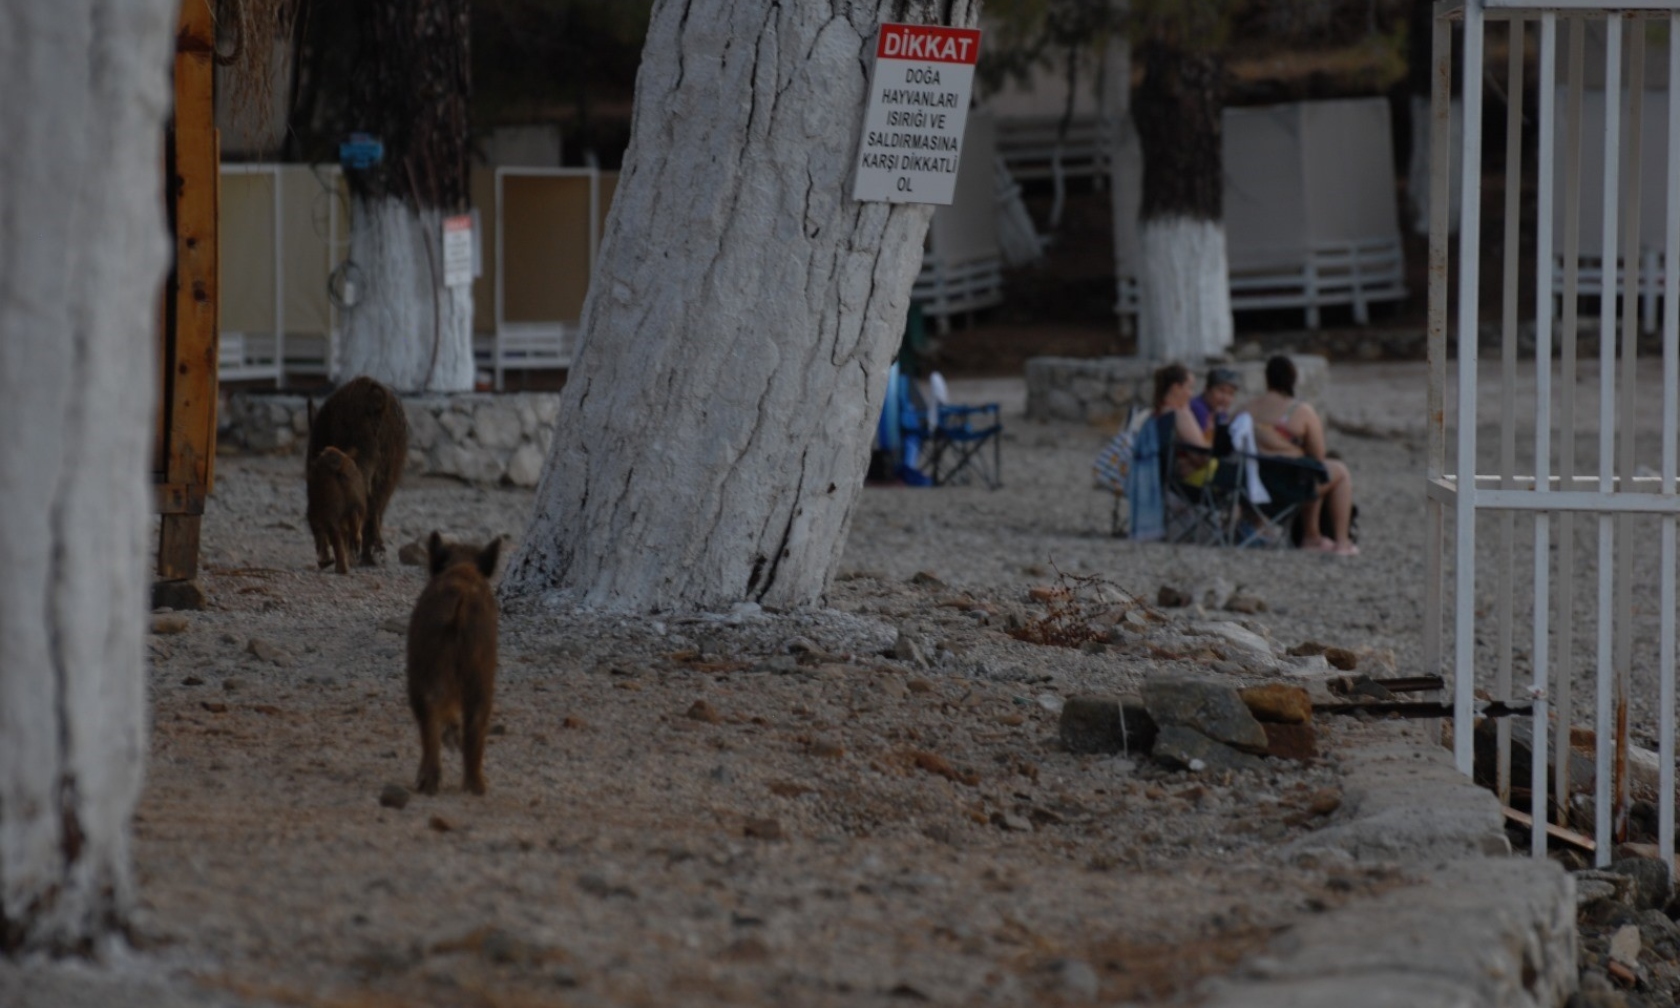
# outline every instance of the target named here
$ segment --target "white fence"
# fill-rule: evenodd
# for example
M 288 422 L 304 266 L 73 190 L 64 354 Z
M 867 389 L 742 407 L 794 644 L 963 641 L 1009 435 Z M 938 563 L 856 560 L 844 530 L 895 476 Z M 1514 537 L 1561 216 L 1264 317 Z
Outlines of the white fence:
M 1677 430 L 1680 426 L 1680 315 L 1664 312 L 1660 361 L 1639 359 L 1637 311 L 1616 309 L 1640 288 L 1611 282 L 1599 303 L 1597 368 L 1578 354 L 1582 249 L 1618 251 L 1608 261 L 1641 261 L 1641 225 L 1659 204 L 1666 248 L 1680 247 L 1680 101 L 1672 100 L 1680 69 L 1680 2 L 1552 0 L 1543 11 L 1508 0 L 1465 0 L 1436 6 L 1432 117 L 1427 510 L 1430 541 L 1424 650 L 1426 670 L 1450 669 L 1453 693 L 1453 745 L 1459 768 L 1472 772 L 1479 688 L 1532 716 L 1533 754 L 1526 776 L 1512 766 L 1510 721 L 1500 718 L 1493 781 L 1504 802 L 1528 800 L 1533 850 L 1540 857 L 1585 789 L 1569 779 L 1572 742 L 1591 742 L 1591 844 L 1598 864 L 1607 864 L 1628 823 L 1638 759 L 1630 735 L 1640 729 L 1657 739 L 1647 783 L 1659 809 L 1655 841 L 1671 857 L 1675 838 L 1675 672 Z M 1451 152 L 1448 89 L 1454 28 L 1463 35 L 1462 79 L 1480 85 L 1488 39 L 1507 42 L 1508 62 L 1499 75 L 1508 94 L 1502 276 L 1484 287 L 1481 265 L 1483 96 L 1481 86 L 1468 86 L 1462 100 L 1464 156 Z M 1647 18 L 1666 21 L 1668 86 L 1665 168 L 1651 181 L 1623 169 L 1644 159 Z M 1538 212 L 1532 304 L 1519 301 L 1525 123 L 1522 119 L 1525 47 L 1538 44 L 1535 193 Z M 1587 27 L 1606 25 L 1602 86 L 1616 109 L 1594 130 L 1583 117 Z M 1478 384 L 1482 291 L 1498 288 L 1501 343 L 1496 383 Z M 1456 280 L 1448 274 L 1448 184 L 1455 172 L 1463 192 Z M 1457 295 L 1457 391 L 1450 443 L 1447 423 L 1449 293 Z M 1519 365 L 1518 334 L 1525 307 L 1533 312 L 1537 357 Z M 1660 416 L 1660 445 L 1640 448 L 1638 422 Z M 1535 389 L 1532 411 L 1518 408 L 1517 389 L 1531 378 Z M 1663 289 L 1675 290 L 1680 259 L 1663 262 Z M 1584 186 L 1584 166 L 1596 162 L 1602 186 Z M 1495 533 L 1498 547 L 1478 555 L 1478 534 Z M 1655 470 L 1639 465 L 1640 451 L 1660 456 Z M 1591 732 L 1576 724 L 1578 708 L 1592 713 Z M 1560 45 L 1566 50 L 1564 87 L 1559 89 Z

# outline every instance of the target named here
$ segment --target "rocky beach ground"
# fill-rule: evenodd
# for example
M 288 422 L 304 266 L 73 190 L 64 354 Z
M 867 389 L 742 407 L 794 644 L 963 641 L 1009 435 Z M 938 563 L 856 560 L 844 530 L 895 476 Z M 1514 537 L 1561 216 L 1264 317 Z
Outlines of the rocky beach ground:
M 152 746 L 134 846 L 141 895 L 134 936 L 151 961 L 210 996 L 292 1005 L 781 1004 L 1047 1004 L 1192 1002 L 1207 978 L 1228 974 L 1312 917 L 1421 882 L 1415 869 L 1314 847 L 1313 834 L 1345 817 L 1340 760 L 1350 723 L 1317 721 L 1317 760 L 1264 759 L 1256 770 L 1183 770 L 1142 755 L 1069 752 L 1058 725 L 1071 697 L 1136 695 L 1152 677 L 1195 674 L 1239 686 L 1299 681 L 1311 661 L 1286 654 L 1306 642 L 1346 649 L 1361 671 L 1377 677 L 1418 672 L 1423 608 L 1421 369 L 1395 365 L 1336 371 L 1332 442 L 1353 468 L 1360 505 L 1361 557 L 1134 543 L 1108 536 L 1109 499 L 1091 487 L 1090 462 L 1105 435 L 1094 428 L 1024 422 L 1018 382 L 957 383 L 957 398 L 1005 402 L 1004 489 L 867 487 L 854 518 L 842 569 L 825 608 L 625 618 L 527 602 L 504 612 L 487 797 L 464 794 L 451 756 L 439 796 L 409 794 L 419 749 L 403 692 L 403 628 L 424 576 L 395 554 L 434 529 L 465 540 L 523 534 L 532 492 L 424 477 L 404 484 L 387 515 L 387 563 L 341 576 L 314 569 L 297 457 L 223 456 L 204 525 L 204 611 L 155 614 L 151 651 Z M 1103 631 L 1081 648 L 1032 642 L 1030 631 L 1069 613 Z M 1660 983 L 1675 943 L 1651 921 L 1644 985 Z M 1605 909 L 1604 952 L 1585 966 L 1602 980 L 1621 919 Z M 1184 591 L 1192 606 L 1158 607 L 1162 585 Z M 1391 729 L 1427 745 L 1431 722 Z M 1599 897 L 1631 911 L 1626 887 Z

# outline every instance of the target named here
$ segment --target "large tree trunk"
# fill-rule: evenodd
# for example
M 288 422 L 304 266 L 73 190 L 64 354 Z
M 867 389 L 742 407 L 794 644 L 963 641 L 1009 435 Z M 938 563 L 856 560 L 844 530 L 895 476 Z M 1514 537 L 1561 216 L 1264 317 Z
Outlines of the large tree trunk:
M 1222 69 L 1216 55 L 1188 53 L 1156 41 L 1144 47 L 1145 77 L 1132 102 L 1144 159 L 1143 190 L 1139 216 L 1141 253 L 1139 353 L 1144 359 L 1197 361 L 1227 351 L 1233 338 L 1222 205 L 1223 176 L 1219 93 Z
M 538 492 L 536 514 L 503 582 L 504 597 L 558 590 L 576 601 L 626 610 L 720 607 L 743 599 L 788 606 L 817 603 L 829 585 L 865 473 L 870 435 L 883 401 L 887 369 L 899 344 L 931 206 L 857 203 L 849 198 L 877 23 L 882 20 L 974 26 L 979 0 L 881 0 L 846 4 L 753 2 L 709 6 L 662 0 L 654 10 L 638 83 L 632 137 L 584 317 L 585 338 L 563 397 L 555 446 Z
M 352 121 L 384 142 L 384 160 L 374 169 L 350 172 L 352 227 L 349 257 L 359 268 L 357 299 L 348 313 L 335 364 L 340 377 L 367 374 L 401 391 L 465 391 L 473 389 L 471 285 L 443 287 L 442 217 L 467 209 L 470 77 L 469 0 L 360 0 L 356 21 L 360 57 L 350 75 Z
M 168 261 L 162 205 L 163 120 L 169 105 L 169 59 L 176 4 L 170 0 L 60 0 L 10 5 L 0 46 L 0 120 L 7 139 L 0 152 L 0 428 L 0 690 L 0 949 L 84 950 L 121 925 L 133 895 L 128 829 L 141 784 L 145 732 L 144 641 L 156 337 L 159 285 Z

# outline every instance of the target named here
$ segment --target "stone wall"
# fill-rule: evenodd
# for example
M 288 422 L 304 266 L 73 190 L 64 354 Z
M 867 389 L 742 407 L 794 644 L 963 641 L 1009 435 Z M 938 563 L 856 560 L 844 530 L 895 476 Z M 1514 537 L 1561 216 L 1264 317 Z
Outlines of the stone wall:
M 456 477 L 472 483 L 510 483 L 518 486 L 535 487 L 552 441 L 559 404 L 558 392 L 433 394 L 402 397 L 410 428 L 408 473 Z M 308 440 L 307 400 L 301 396 L 241 392 L 232 394 L 221 411 L 219 441 L 224 450 L 241 450 L 260 453 L 302 454 Z
M 1102 425 L 1119 423 L 1132 405 L 1148 408 L 1153 394 L 1153 373 L 1161 365 L 1129 357 L 1082 358 L 1036 357 L 1026 361 L 1027 416 L 1031 419 L 1069 421 Z M 1298 373 L 1297 394 L 1301 399 L 1321 401 L 1329 382 L 1328 360 L 1319 355 L 1291 354 Z M 1241 402 L 1264 391 L 1264 361 L 1248 360 L 1219 365 L 1237 371 L 1244 381 L 1237 400 Z M 1207 369 L 1194 374 L 1198 391 Z

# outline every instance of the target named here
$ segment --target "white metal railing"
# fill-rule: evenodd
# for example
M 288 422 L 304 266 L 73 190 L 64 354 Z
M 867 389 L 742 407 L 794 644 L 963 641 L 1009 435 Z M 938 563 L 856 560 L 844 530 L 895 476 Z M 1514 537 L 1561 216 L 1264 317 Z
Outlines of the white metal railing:
M 1534 731 L 1528 779 L 1533 853 L 1545 855 L 1549 818 L 1566 820 L 1573 793 L 1569 773 L 1575 690 L 1591 677 L 1594 728 L 1593 849 L 1598 864 L 1607 864 L 1630 811 L 1630 703 L 1634 698 L 1635 622 L 1647 618 L 1635 605 L 1635 565 L 1656 562 L 1656 624 L 1657 843 L 1671 859 L 1675 840 L 1675 667 L 1677 430 L 1680 424 L 1680 312 L 1662 312 L 1661 475 L 1646 477 L 1636 463 L 1639 311 L 1617 305 L 1649 293 L 1657 278 L 1606 279 L 1580 256 L 1581 158 L 1603 158 L 1601 235 L 1604 262 L 1654 266 L 1639 245 L 1642 193 L 1637 172 L 1624 179 L 1623 166 L 1640 164 L 1648 17 L 1668 20 L 1668 144 L 1666 248 L 1680 244 L 1680 2 L 1548 0 L 1541 6 L 1509 0 L 1454 0 L 1435 5 L 1431 154 L 1427 513 L 1429 538 L 1424 657 L 1428 669 L 1451 669 L 1454 704 L 1453 747 L 1461 771 L 1474 769 L 1473 716 L 1478 684 L 1508 703 L 1531 703 Z M 1502 22 L 1507 46 L 1507 141 L 1497 403 L 1483 403 L 1478 382 L 1484 56 L 1490 22 Z M 1520 249 L 1518 223 L 1523 207 L 1523 67 L 1530 28 L 1538 45 L 1536 202 L 1534 412 L 1530 421 L 1518 411 L 1516 386 L 1527 378 L 1518 360 Z M 1604 92 L 1609 98 L 1602 136 L 1581 135 L 1586 22 L 1607 19 Z M 1600 293 L 1596 424 L 1576 400 L 1581 370 L 1577 298 L 1583 293 Z M 1589 519 L 1593 560 L 1592 660 L 1576 662 L 1577 524 Z M 1519 516 L 1532 521 L 1532 629 L 1528 683 L 1518 685 Z M 1463 34 L 1463 138 L 1456 166 L 1449 143 L 1452 33 L 1457 22 Z M 1449 470 L 1446 410 L 1449 286 L 1457 296 L 1458 385 L 1453 458 Z M 1492 604 L 1478 611 L 1478 518 L 1486 516 L 1498 534 Z M 1448 184 L 1456 168 L 1463 196 L 1456 283 L 1448 275 Z M 1494 778 L 1502 802 L 1513 801 L 1510 724 L 1500 722 Z M 1453 563 L 1450 657 L 1443 653 L 1447 561 Z M 1634 521 L 1660 521 L 1660 543 L 1653 557 Z M 1659 290 L 1675 291 L 1680 257 L 1665 256 Z M 1567 28 L 1567 78 L 1558 107 L 1559 31 Z M 1493 667 L 1478 679 L 1478 630 L 1489 643 Z M 1497 450 L 1480 455 L 1479 426 L 1497 427 Z M 1560 183 L 1563 196 L 1560 237 L 1550 210 Z M 1531 470 L 1519 473 L 1519 443 Z M 1480 471 L 1495 456 L 1496 473 Z
M 950 317 L 1002 304 L 1003 299 L 1001 258 L 992 255 L 956 263 L 934 252 L 924 255 L 921 269 L 912 287 L 912 299 L 923 306 L 924 315 L 936 320 L 939 333 L 949 332 Z
M 1232 270 L 1228 279 L 1232 310 L 1304 308 L 1308 329 L 1320 328 L 1320 308 L 1332 305 L 1352 305 L 1357 325 L 1369 324 L 1369 308 L 1372 302 L 1399 300 L 1406 298 L 1403 252 L 1399 238 L 1377 238 L 1365 240 L 1313 243 L 1301 265 L 1272 271 Z
M 1657 303 L 1664 291 L 1664 254 L 1655 248 L 1641 248 L 1636 280 L 1639 302 L 1640 331 L 1647 334 L 1656 332 L 1658 325 Z M 1583 297 L 1598 297 L 1604 292 L 1602 257 L 1584 254 L 1579 256 L 1575 273 L 1577 295 Z M 1566 269 L 1561 257 L 1553 256 L 1553 289 L 1557 291 L 1553 317 L 1561 319 L 1563 312 L 1563 297 L 1561 289 Z M 1625 300 L 1627 271 L 1618 258 L 1616 290 Z

